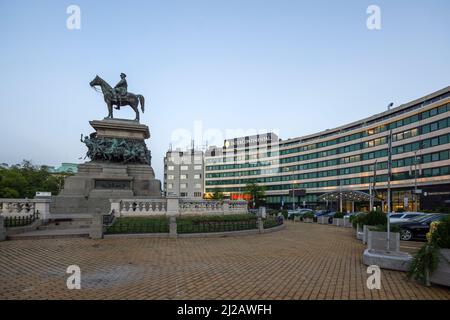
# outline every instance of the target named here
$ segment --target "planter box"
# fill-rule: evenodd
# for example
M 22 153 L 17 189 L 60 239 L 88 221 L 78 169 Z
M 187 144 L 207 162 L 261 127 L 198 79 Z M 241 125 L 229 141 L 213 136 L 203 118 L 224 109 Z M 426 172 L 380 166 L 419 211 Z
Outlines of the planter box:
M 362 238 L 363 243 L 366 244 L 367 244 L 368 238 L 368 234 L 369 230 L 367 225 L 363 225 Z
M 440 249 L 439 252 L 439 263 L 437 268 L 430 276 L 430 282 L 435 284 L 442 285 L 450 287 L 450 249 Z
M 409 253 L 400 252 L 400 234 L 392 232 L 391 231 L 389 243 L 389 251 L 387 251 L 387 232 L 368 231 L 367 242 L 368 246 L 363 255 L 363 263 L 367 265 L 376 265 L 384 269 L 403 271 L 409 270 L 413 258 Z M 367 231 L 369 229 L 365 226 Z
M 333 223 L 335 226 L 342 227 L 344 224 L 343 218 L 333 218 Z
M 344 217 L 343 220 L 343 227 L 347 228 L 351 228 L 353 227 L 349 217 Z
M 374 265 L 378 266 L 383 269 L 387 269 L 401 271 L 408 271 L 412 262 L 413 258 L 410 254 L 402 252 L 384 251 L 372 250 L 366 249 L 363 254 L 363 263 L 366 265 Z
M 368 235 L 367 242 L 369 250 L 375 250 L 380 251 L 387 250 L 387 232 L 368 231 Z M 390 242 L 389 240 L 390 247 L 390 251 L 395 252 L 400 252 L 400 234 L 398 233 L 390 232 Z
M 320 224 L 328 224 L 328 217 L 319 216 L 317 219 L 317 222 Z

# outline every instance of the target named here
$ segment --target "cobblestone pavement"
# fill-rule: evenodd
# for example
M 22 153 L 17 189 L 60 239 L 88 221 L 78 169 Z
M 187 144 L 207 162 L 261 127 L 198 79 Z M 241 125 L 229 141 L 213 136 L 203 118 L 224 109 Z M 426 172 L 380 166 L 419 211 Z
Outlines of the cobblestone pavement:
M 406 279 L 405 273 L 382 270 L 381 290 L 368 290 L 366 286 L 367 277 L 366 268 L 362 263 L 362 254 L 364 247 L 361 242 L 355 239 L 353 230 L 323 225 L 288 222 L 285 230 L 267 234 L 220 238 L 185 238 L 179 239 L 157 238 L 111 238 L 100 240 L 92 240 L 84 238 L 36 240 L 21 240 L 0 242 L 0 298 L 5 299 L 446 299 L 450 299 L 450 290 L 442 287 L 425 287 Z M 66 267 L 75 264 L 81 267 L 81 290 L 68 290 L 66 286 Z

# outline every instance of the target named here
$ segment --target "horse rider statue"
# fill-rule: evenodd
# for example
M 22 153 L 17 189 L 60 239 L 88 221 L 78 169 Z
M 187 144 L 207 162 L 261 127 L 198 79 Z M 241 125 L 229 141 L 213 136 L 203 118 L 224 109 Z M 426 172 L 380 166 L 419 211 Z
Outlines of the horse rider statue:
M 128 87 L 126 79 L 126 74 L 122 73 L 120 75 L 121 79 L 111 91 L 112 93 L 113 99 L 117 99 L 119 101 L 116 107 L 114 107 L 118 110 L 120 110 L 121 100 L 122 96 L 126 96 L 127 94 L 127 89 Z

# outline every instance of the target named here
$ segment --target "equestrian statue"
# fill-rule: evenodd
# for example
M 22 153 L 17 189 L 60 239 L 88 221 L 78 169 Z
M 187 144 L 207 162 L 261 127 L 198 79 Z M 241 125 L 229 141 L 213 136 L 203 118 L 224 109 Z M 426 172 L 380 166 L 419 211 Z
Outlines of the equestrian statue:
M 144 108 L 145 100 L 142 95 L 137 95 L 127 91 L 128 87 L 125 73 L 120 74 L 121 79 L 113 89 L 105 80 L 104 80 L 97 75 L 90 83 L 90 86 L 95 89 L 96 86 L 100 86 L 102 92 L 106 103 L 108 108 L 108 115 L 106 119 L 110 118 L 110 119 L 114 118 L 113 115 L 113 107 L 119 111 L 121 106 L 126 106 L 128 105 L 135 111 L 136 115 L 135 121 L 140 121 L 138 106 L 140 104 L 142 112 L 144 112 Z

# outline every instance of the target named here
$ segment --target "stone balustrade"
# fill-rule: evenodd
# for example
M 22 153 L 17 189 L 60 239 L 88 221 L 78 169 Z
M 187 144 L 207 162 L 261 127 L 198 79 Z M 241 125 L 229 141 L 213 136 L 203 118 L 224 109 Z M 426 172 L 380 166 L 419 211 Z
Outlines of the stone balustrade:
M 118 216 L 138 216 L 161 215 L 165 215 L 167 211 L 167 203 L 166 199 L 125 199 L 117 201 L 111 200 L 112 206 L 110 207 L 120 214 Z
M 0 215 L 7 217 L 27 216 L 35 213 L 39 211 L 39 219 L 45 220 L 48 218 L 51 199 L 14 199 L 0 198 Z
M 140 216 L 163 215 L 207 215 L 216 214 L 220 215 L 229 214 L 247 213 L 247 205 L 246 201 L 239 201 L 225 200 L 221 201 L 209 200 L 184 199 L 176 197 L 169 197 L 162 199 L 117 199 L 111 200 L 111 209 L 119 216 Z
M 179 213 L 183 215 L 184 214 L 196 214 L 200 215 L 205 214 L 213 214 L 215 213 L 220 214 L 224 213 L 224 205 L 221 201 L 207 200 L 194 200 L 180 199 L 179 206 Z

